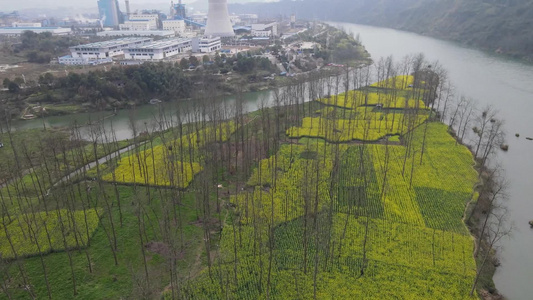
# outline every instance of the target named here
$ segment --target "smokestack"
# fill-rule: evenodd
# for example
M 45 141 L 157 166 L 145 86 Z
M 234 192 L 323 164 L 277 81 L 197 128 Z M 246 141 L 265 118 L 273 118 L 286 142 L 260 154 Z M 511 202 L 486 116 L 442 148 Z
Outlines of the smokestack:
M 227 0 L 209 0 L 209 8 L 206 28 L 204 34 L 207 36 L 229 37 L 233 37 L 235 34 L 232 27 L 227 6 Z
M 129 0 L 125 0 L 126 11 L 127 17 L 128 15 L 128 21 L 130 17 L 130 9 Z

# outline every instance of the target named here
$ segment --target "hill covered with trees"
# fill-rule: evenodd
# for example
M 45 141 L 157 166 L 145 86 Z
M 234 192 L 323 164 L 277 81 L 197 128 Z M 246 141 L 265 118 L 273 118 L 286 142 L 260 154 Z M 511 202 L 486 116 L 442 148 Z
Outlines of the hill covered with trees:
M 326 5 L 323 1 L 313 0 L 304 0 L 305 5 L 298 5 L 295 1 L 284 0 L 277 3 L 265 4 L 232 5 L 233 11 L 259 11 L 271 16 L 293 12 L 302 18 L 349 22 L 394 28 L 455 41 L 487 50 L 522 58 L 531 61 L 533 57 L 533 6 L 530 0 L 331 0 Z

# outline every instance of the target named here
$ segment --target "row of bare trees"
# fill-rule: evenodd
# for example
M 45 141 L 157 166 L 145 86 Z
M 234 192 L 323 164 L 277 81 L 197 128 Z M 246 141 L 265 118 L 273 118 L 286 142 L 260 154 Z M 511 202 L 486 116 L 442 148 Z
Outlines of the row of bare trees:
M 403 109 L 382 109 L 386 127 L 393 126 L 398 119 L 406 129 L 402 141 L 406 148 L 402 173 L 411 184 L 424 157 L 428 122 L 424 124 L 423 144 L 415 143 L 411 133 L 417 124 L 416 119 L 423 109 L 417 104 L 410 107 L 408 99 L 421 99 L 430 110 L 429 119 L 447 122 L 458 138 L 470 145 L 481 166 L 485 166 L 495 152 L 503 136 L 503 125 L 493 108 L 476 109 L 474 102 L 464 97 L 457 98 L 443 68 L 437 62 L 429 64 L 422 55 L 407 56 L 397 64 L 391 57 L 379 60 L 372 66 L 344 70 L 335 76 L 312 74 L 294 80 L 290 85 L 271 92 L 271 99 L 260 101 L 257 112 L 249 115 L 243 93 L 237 94 L 233 103 L 216 96 L 215 87 L 206 79 L 191 103 L 160 107 L 150 123 L 139 124 L 133 110 L 129 121 L 133 148 L 128 152 L 118 152 L 119 142 L 112 124 L 97 122 L 86 132 L 74 125 L 69 132 L 73 141 L 89 140 L 67 145 L 53 140 L 43 140 L 41 149 L 42 167 L 26 172 L 21 165 L 33 155 L 26 149 L 12 149 L 15 159 L 12 163 L 19 171 L 9 188 L 0 189 L 2 227 L 14 253 L 14 259 L 1 258 L 1 288 L 9 298 L 13 298 L 13 284 L 19 280 L 31 298 L 44 297 L 35 293 L 30 279 L 35 275 L 26 270 L 23 256 L 16 252 L 8 226 L 14 222 L 24 222 L 24 239 L 37 245 L 48 297 L 52 299 L 53 291 L 45 253 L 40 251 L 43 241 L 38 238 L 39 232 L 47 231 L 40 213 L 62 212 L 59 217 L 66 262 L 71 273 L 72 292 L 76 295 L 81 275 L 75 266 L 80 257 L 86 260 L 87 272 L 92 273 L 95 264 L 90 247 L 91 232 L 80 232 L 74 213 L 82 210 L 86 217 L 90 209 L 96 210 L 114 265 L 130 265 L 135 288 L 143 298 L 152 298 L 162 285 L 157 278 L 169 279 L 168 289 L 172 299 L 186 298 L 190 278 L 194 276 L 179 267 L 179 260 L 189 248 L 186 213 L 193 211 L 203 231 L 201 249 L 194 250 L 204 252 L 209 276 L 218 283 L 223 293 L 228 293 L 227 283 L 238 286 L 239 255 L 243 216 L 252 216 L 254 249 L 259 268 L 257 290 L 271 297 L 277 234 L 274 211 L 282 208 L 276 206 L 274 196 L 278 188 L 278 171 L 271 171 L 270 185 L 260 182 L 260 186 L 269 190 L 270 216 L 259 216 L 257 211 L 248 211 L 248 204 L 234 208 L 232 215 L 228 217 L 229 195 L 236 196 L 244 191 L 253 166 L 258 165 L 259 179 L 263 171 L 260 161 L 277 153 L 282 143 L 289 143 L 291 158 L 296 141 L 288 139 L 285 133 L 289 128 L 300 125 L 303 117 L 316 117 L 317 103 L 305 103 L 329 95 L 336 103 L 341 101 L 341 93 L 354 104 L 351 111 L 334 106 L 328 114 L 321 114 L 318 126 L 327 126 L 325 140 L 333 141 L 335 133 L 355 130 L 353 124 L 361 125 L 365 133 L 358 149 L 357 183 L 338 193 L 343 160 L 338 142 L 323 147 L 307 138 L 305 146 L 317 154 L 315 159 L 306 159 L 302 167 L 305 179 L 298 185 L 300 199 L 293 199 L 287 195 L 284 203 L 287 221 L 291 202 L 300 201 L 302 228 L 302 268 L 305 274 L 312 274 L 316 299 L 319 272 L 331 266 L 343 251 L 343 239 L 335 240 L 330 233 L 335 209 L 333 200 L 346 193 L 349 214 L 366 217 L 365 229 L 358 275 L 365 276 L 368 260 L 368 244 L 370 211 L 364 207 L 371 181 L 366 161 L 371 120 L 377 116 L 364 111 L 363 115 L 355 113 L 355 105 L 367 105 L 370 89 L 362 89 L 360 94 L 348 92 L 391 78 L 391 87 L 405 86 L 404 78 L 397 75 L 414 75 L 413 88 L 402 91 L 388 86 L 378 86 L 380 101 L 386 108 L 405 98 Z M 506 231 L 492 223 L 503 218 L 497 204 L 501 198 L 498 189 L 492 188 L 480 194 L 494 196 L 490 204 L 491 210 L 482 221 L 475 255 L 483 258 L 479 270 L 483 269 L 490 250 Z M 234 225 L 233 276 L 221 272 L 224 255 L 218 248 L 221 229 L 231 219 Z M 124 180 L 112 172 L 112 185 L 101 178 L 116 166 L 120 160 L 125 160 L 132 169 L 133 181 L 128 183 L 133 192 L 129 194 L 118 184 Z M 155 276 L 159 272 L 148 263 L 149 245 L 154 242 L 164 244 L 165 275 Z M 382 142 L 385 147 L 380 173 L 383 177 L 379 195 L 382 200 L 387 196 L 390 159 L 389 141 L 386 137 Z M 136 239 L 141 262 L 127 262 L 121 256 L 124 238 Z M 330 158 L 329 205 L 324 207 L 320 187 L 326 162 Z M 193 163 L 199 163 L 203 168 L 188 189 L 184 189 L 186 168 L 194 169 Z M 269 170 L 276 170 L 282 165 L 275 154 L 269 165 Z M 124 228 L 135 228 L 136 237 L 123 237 Z M 74 246 L 68 243 L 72 231 L 77 238 Z M 21 276 L 16 279 L 11 276 L 14 267 Z M 112 153 L 105 161 L 96 159 Z M 344 233 L 349 225 L 348 216 L 344 225 Z M 346 122 L 326 122 L 343 118 Z M 233 126 L 235 132 L 228 137 L 223 132 L 230 133 Z M 194 202 L 186 201 L 193 194 Z M 255 201 L 253 195 L 245 201 Z M 7 127 L 8 136 L 14 133 Z M 68 181 L 63 177 L 72 174 Z

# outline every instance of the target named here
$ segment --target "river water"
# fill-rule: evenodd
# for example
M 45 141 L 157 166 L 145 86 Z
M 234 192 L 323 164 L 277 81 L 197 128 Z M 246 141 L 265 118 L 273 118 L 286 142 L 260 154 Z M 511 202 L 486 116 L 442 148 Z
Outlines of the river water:
M 193 104 L 191 101 L 172 101 L 153 105 L 149 104 L 138 106 L 134 109 L 128 109 L 118 110 L 114 116 L 112 111 L 107 111 L 92 113 L 82 113 L 71 115 L 43 117 L 30 120 L 18 120 L 12 123 L 12 129 L 17 130 L 49 127 L 68 127 L 76 124 L 81 126 L 81 133 L 83 138 L 90 139 L 90 126 L 83 126 L 87 124 L 95 124 L 102 121 L 105 129 L 109 133 L 111 129 L 115 132 L 117 140 L 125 140 L 133 137 L 130 120 L 132 115 L 139 132 L 145 131 L 147 127 L 149 131 L 161 129 L 155 120 L 159 119 L 162 112 L 167 118 L 172 117 L 176 122 L 177 114 L 181 112 L 181 116 L 182 120 L 186 120 L 187 116 L 182 112 L 188 112 Z M 273 103 L 274 92 L 267 90 L 266 91 L 254 92 L 243 94 L 245 112 L 257 111 L 264 101 L 268 104 Z M 224 98 L 227 106 L 231 107 L 236 100 L 232 95 Z
M 528 221 L 533 219 L 533 141 L 527 141 L 524 137 L 533 137 L 533 66 L 461 46 L 457 44 L 401 31 L 389 29 L 345 23 L 330 23 L 341 27 L 350 32 L 359 33 L 363 43 L 374 59 L 391 55 L 399 60 L 406 55 L 422 52 L 429 61 L 438 60 L 449 72 L 450 77 L 457 89 L 458 94 L 476 99 L 480 108 L 489 103 L 496 107 L 505 121 L 510 149 L 507 153 L 499 152 L 497 159 L 505 169 L 507 178 L 510 183 L 508 207 L 516 228 L 511 239 L 503 240 L 499 255 L 502 263 L 494 278 L 497 287 L 508 299 L 533 299 L 533 285 L 531 281 L 533 277 L 533 230 L 529 228 Z M 57 126 L 69 126 L 75 121 L 80 125 L 110 114 L 110 111 L 98 114 L 78 114 L 74 116 L 49 117 L 27 121 L 17 121 L 12 126 L 17 129 Z M 145 123 L 150 127 L 161 109 L 168 114 L 175 114 L 180 108 L 174 103 L 165 103 L 158 105 L 147 105 L 138 107 L 135 111 L 135 118 L 138 126 L 143 127 Z M 128 119 L 132 111 L 124 110 L 104 122 L 107 129 L 113 128 L 116 132 L 118 140 L 132 137 Z M 255 111 L 264 100 L 271 100 L 273 93 L 269 91 L 244 94 L 247 111 Z M 229 105 L 236 99 L 228 97 Z M 520 133 L 520 138 L 515 138 L 514 133 Z
M 489 103 L 497 108 L 505 122 L 509 152 L 499 152 L 497 159 L 505 169 L 507 178 L 510 184 L 508 206 L 511 218 L 516 227 L 511 238 L 503 240 L 499 255 L 502 264 L 494 278 L 496 286 L 504 296 L 512 300 L 533 299 L 533 229 L 529 228 L 528 221 L 533 219 L 533 141 L 528 141 L 524 137 L 533 137 L 533 66 L 469 48 L 453 43 L 406 32 L 390 29 L 344 23 L 330 23 L 342 27 L 349 32 L 359 33 L 364 45 L 374 60 L 391 55 L 398 61 L 406 55 L 422 52 L 429 61 L 438 60 L 449 72 L 449 76 L 457 89 L 457 93 L 477 100 L 479 108 Z M 520 138 L 515 138 L 515 133 L 520 133 Z

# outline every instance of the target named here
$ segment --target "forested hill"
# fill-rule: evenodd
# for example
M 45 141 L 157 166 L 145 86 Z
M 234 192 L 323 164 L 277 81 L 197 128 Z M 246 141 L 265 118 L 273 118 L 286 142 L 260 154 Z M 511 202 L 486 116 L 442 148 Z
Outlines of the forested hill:
M 533 61 L 533 0 L 332 0 L 328 1 L 318 0 L 305 0 L 299 1 L 283 0 L 277 3 L 263 4 L 232 5 L 231 10 L 236 12 L 262 11 L 264 16 L 287 15 L 295 12 L 298 17 L 302 18 L 349 22 L 388 27 L 410 31 L 422 34 L 456 41 L 491 51 L 500 52 Z

